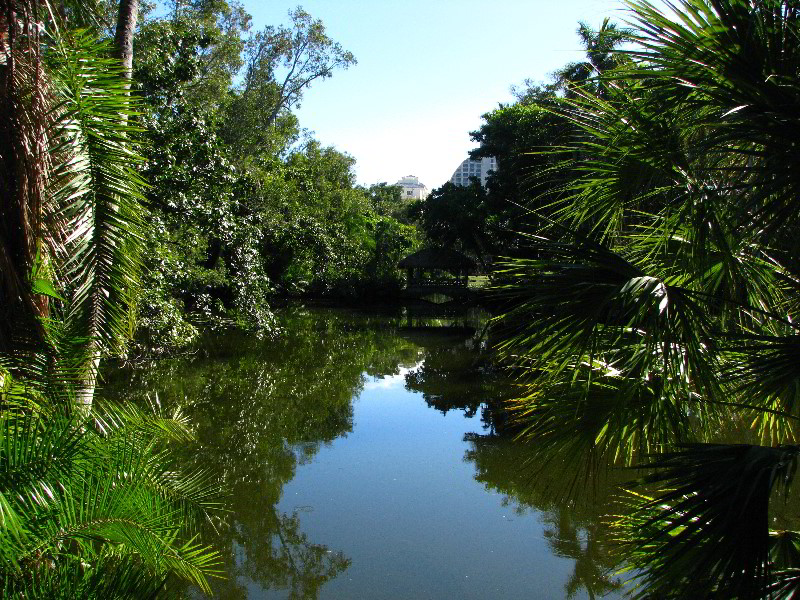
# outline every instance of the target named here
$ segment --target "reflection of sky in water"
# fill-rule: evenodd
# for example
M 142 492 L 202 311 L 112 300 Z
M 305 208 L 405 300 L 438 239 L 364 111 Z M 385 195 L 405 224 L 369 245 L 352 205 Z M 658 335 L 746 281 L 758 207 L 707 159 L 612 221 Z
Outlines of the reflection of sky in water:
M 195 399 L 189 408 L 198 425 L 203 460 L 226 472 L 234 489 L 232 527 L 220 535 L 221 550 L 229 560 L 226 580 L 213 582 L 220 600 L 307 598 L 334 599 L 552 599 L 564 598 L 573 575 L 594 583 L 604 561 L 596 561 L 584 527 L 595 522 L 583 515 L 577 522 L 572 509 L 528 493 L 521 465 L 526 458 L 517 445 L 511 453 L 507 438 L 490 436 L 484 427 L 496 413 L 480 411 L 480 403 L 497 392 L 468 341 L 447 331 L 445 335 L 415 329 L 399 335 L 376 319 L 367 327 L 350 327 L 341 314 L 329 311 L 288 314 L 286 334 L 263 345 L 233 337 L 220 340 L 223 351 L 220 359 L 168 362 L 154 366 L 137 393 L 158 396 L 167 404 Z M 586 590 L 580 588 L 571 598 L 587 599 Z M 551 478 L 561 481 L 560 470 Z
M 284 487 L 279 509 L 285 512 L 313 506 L 302 518 L 302 528 L 312 538 L 352 559 L 348 569 L 322 587 L 319 598 L 399 599 L 403 598 L 548 599 L 563 598 L 574 561 L 554 555 L 545 536 L 546 521 L 536 509 L 520 514 L 505 501 L 505 496 L 486 488 L 475 480 L 475 466 L 464 458 L 468 446 L 463 434 L 483 431 L 479 418 L 466 418 L 461 411 L 451 411 L 444 415 L 426 406 L 421 394 L 408 391 L 403 384 L 405 374 L 421 366 L 417 365 L 394 375 L 368 380 L 354 408 L 354 431 L 321 449 L 310 463 L 298 468 L 295 478 Z M 281 598 L 287 594 L 276 590 L 254 594 L 250 597 Z M 588 597 L 582 589 L 574 598 Z
M 379 389 L 392 389 L 404 385 L 406 374 L 417 370 L 422 365 L 424 361 L 421 361 L 412 367 L 399 367 L 399 373 L 391 375 L 376 377 L 370 377 L 364 384 L 364 392 Z

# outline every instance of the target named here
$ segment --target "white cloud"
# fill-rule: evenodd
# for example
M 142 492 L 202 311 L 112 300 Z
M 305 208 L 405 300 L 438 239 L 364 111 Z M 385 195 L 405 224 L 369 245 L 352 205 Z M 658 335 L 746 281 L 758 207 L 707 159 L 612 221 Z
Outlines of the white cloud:
M 412 367 L 401 367 L 398 374 L 381 377 L 375 377 L 364 383 L 364 390 L 385 389 L 392 389 L 404 385 L 405 379 L 405 375 L 410 372 L 417 370 L 424 363 L 421 361 Z

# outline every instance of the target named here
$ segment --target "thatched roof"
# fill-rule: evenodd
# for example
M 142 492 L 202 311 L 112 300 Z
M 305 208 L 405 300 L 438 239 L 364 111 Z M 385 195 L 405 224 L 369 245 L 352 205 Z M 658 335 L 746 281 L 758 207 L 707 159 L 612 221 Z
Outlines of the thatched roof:
M 406 257 L 398 263 L 398 267 L 403 268 L 416 268 L 450 270 L 474 270 L 477 265 L 475 261 L 468 257 L 456 251 L 442 248 L 425 248 Z

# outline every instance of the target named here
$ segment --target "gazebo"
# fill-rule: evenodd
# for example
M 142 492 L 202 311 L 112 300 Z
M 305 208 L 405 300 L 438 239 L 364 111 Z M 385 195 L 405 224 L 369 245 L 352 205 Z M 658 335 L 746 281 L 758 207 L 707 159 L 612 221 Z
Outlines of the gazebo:
M 438 292 L 447 293 L 454 288 L 466 288 L 468 283 L 468 276 L 476 270 L 477 264 L 474 260 L 456 251 L 448 249 L 429 247 L 407 256 L 398 263 L 398 267 L 407 270 L 407 292 Z

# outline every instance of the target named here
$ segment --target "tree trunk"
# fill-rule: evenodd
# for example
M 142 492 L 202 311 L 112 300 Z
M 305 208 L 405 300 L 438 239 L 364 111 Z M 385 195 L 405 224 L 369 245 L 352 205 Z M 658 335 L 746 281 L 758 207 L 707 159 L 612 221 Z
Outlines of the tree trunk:
M 39 52 L 39 27 L 41 23 L 36 3 L 0 0 L 0 352 L 10 352 L 22 344 L 40 345 L 46 337 L 40 319 L 48 317 L 48 304 L 45 298 L 31 291 L 30 279 L 41 237 L 44 194 L 50 166 L 43 149 L 49 122 L 49 99 L 41 78 L 41 58 Z
M 139 0 L 121 0 L 120 4 L 115 37 L 115 44 L 117 56 L 121 61 L 125 70 L 125 78 L 130 79 L 132 75 L 133 45 L 133 38 L 137 22 L 139 7 Z

